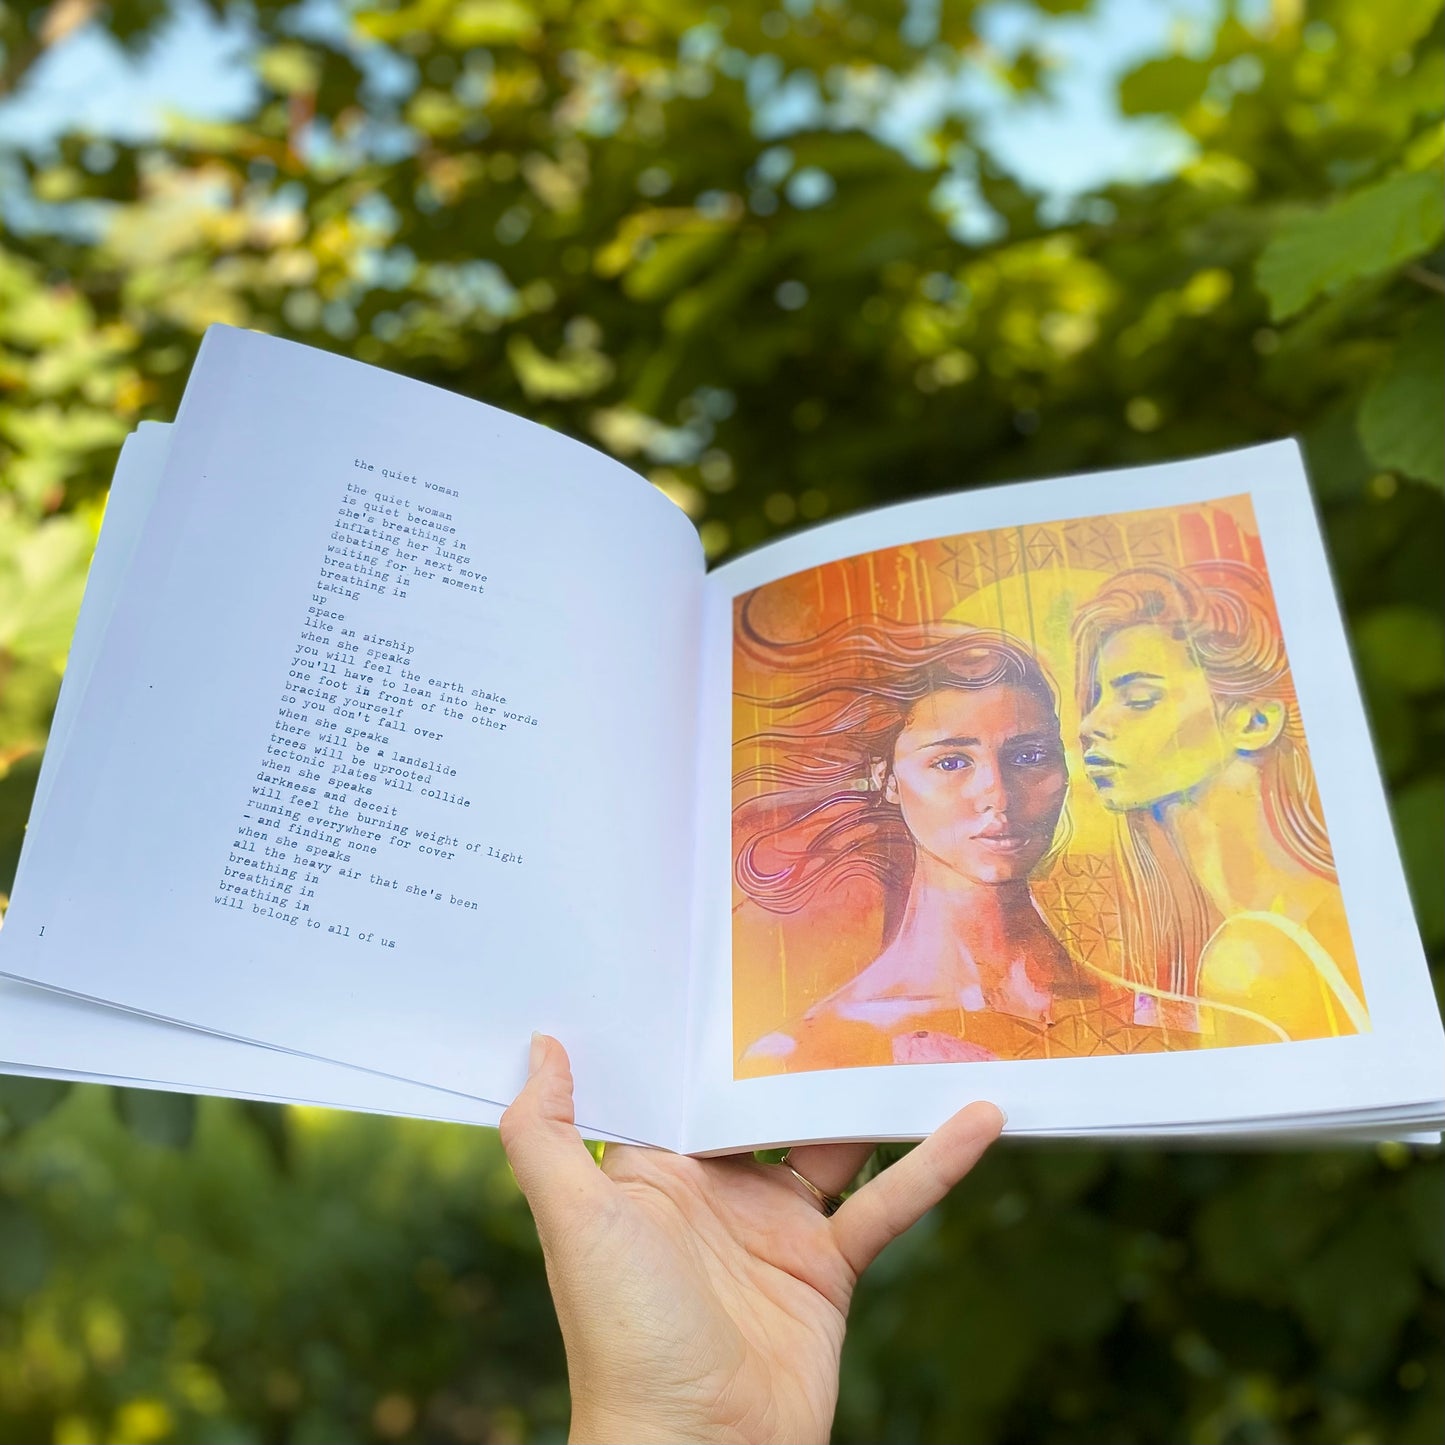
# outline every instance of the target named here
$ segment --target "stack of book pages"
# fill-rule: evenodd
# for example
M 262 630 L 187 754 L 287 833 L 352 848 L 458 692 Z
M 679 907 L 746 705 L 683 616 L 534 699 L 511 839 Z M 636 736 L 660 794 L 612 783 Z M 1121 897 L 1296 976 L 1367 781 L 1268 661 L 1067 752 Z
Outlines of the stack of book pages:
M 1288 442 L 1168 465 L 963 492 L 819 524 L 709 570 L 689 519 L 637 474 L 578 443 L 488 406 L 292 343 L 217 326 L 208 333 L 174 425 L 146 423 L 127 441 L 116 472 L 0 944 L 0 1070 L 492 1124 L 521 1085 L 532 1030 L 561 1037 L 575 1062 L 578 1121 L 586 1133 L 702 1154 L 809 1140 L 919 1138 L 971 1099 L 995 1100 L 1015 1137 L 1229 1141 L 1429 1137 L 1445 1122 L 1445 1043 L 1300 456 Z

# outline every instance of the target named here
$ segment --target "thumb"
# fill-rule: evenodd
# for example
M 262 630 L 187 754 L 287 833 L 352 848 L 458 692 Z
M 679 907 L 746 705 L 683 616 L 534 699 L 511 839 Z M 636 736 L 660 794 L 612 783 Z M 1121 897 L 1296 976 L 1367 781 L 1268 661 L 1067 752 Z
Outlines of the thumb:
M 573 1098 L 573 1078 L 566 1050 L 558 1040 L 535 1032 L 532 1037 L 527 1082 L 500 1120 L 499 1130 L 504 1150 L 541 1231 L 545 1236 L 558 1220 L 572 1211 L 606 1183 L 576 1128 Z
M 1006 1118 L 994 1104 L 979 1102 L 959 1111 L 905 1156 L 850 1196 L 831 1220 L 837 1247 L 855 1275 L 860 1275 L 885 1246 L 912 1226 L 966 1175 L 1000 1132 Z

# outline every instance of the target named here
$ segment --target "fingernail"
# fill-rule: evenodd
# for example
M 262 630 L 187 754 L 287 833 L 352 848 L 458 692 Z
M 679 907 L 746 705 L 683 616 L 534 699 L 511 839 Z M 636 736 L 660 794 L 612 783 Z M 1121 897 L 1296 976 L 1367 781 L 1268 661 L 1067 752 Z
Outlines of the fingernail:
M 999 1111 L 1002 1121 L 1001 1128 L 1007 1128 L 1008 1116 L 1006 1111 L 999 1107 Z
M 531 1038 L 528 1067 L 528 1077 L 533 1076 L 541 1066 L 546 1050 L 546 1045 L 544 1035 L 537 1031 L 533 1031 Z

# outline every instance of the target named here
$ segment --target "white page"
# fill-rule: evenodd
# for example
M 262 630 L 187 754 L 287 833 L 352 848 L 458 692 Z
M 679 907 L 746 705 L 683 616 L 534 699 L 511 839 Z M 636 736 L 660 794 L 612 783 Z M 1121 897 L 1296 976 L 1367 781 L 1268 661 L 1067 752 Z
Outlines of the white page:
M 7 1072 L 361 1110 L 495 1126 L 505 1106 L 347 1066 L 170 1024 L 40 987 L 0 978 L 0 1068 Z M 171 427 L 146 422 L 125 443 L 117 464 L 43 759 L 30 819 L 34 824 L 42 815 L 115 604 L 161 477 Z
M 1311 1149 L 1382 1143 L 1435 1147 L 1443 1140 L 1437 1129 L 1339 1124 L 1332 1118 L 1316 1122 L 1307 1117 L 1283 1127 L 1240 1125 L 1227 1132 L 1214 1132 L 1184 1127 L 1144 1133 L 1128 1132 L 1103 1136 L 1084 1131 L 1074 1134 L 1028 1134 L 1011 1130 L 1005 1133 L 1010 1141 L 1052 1143 L 1071 1140 L 1082 1144 L 1232 1150 L 1242 1148 Z M 194 1085 L 87 1072 L 71 1068 L 57 1069 L 4 1062 L 2 1071 L 26 1077 L 56 1079 L 115 1087 L 146 1087 L 168 1092 L 197 1093 Z M 421 1108 L 410 1111 L 390 1106 L 367 1110 L 350 1103 L 345 1108 L 443 1122 L 496 1127 L 504 1107 L 467 1099 L 465 1112 L 454 1116 Z M 329 1099 L 309 1099 L 209 1085 L 203 1093 L 269 1103 L 298 1104 L 304 1107 L 340 1107 Z M 0 979 L 0 994 L 9 1000 L 12 990 L 23 990 L 55 999 L 64 997 L 48 990 Z M 449 1097 L 438 1091 L 416 1086 L 421 1105 L 436 1097 Z M 157 1024 L 156 1027 L 205 1038 L 199 1031 Z M 635 1142 L 604 1134 L 588 1135 L 609 1143 Z M 79 1003 L 81 1007 L 117 1013 L 102 1006 Z M 237 1044 L 236 1048 L 261 1050 L 261 1046 Z M 152 1022 L 132 1013 L 143 1025 Z M 346 1067 L 327 1064 L 327 1069 L 336 1070 Z
M 6 979 L 0 979 L 0 1071 L 25 1076 L 216 1095 L 268 1102 L 327 1107 L 493 1127 L 500 1121 L 504 1105 L 388 1078 L 363 1070 L 229 1039 Z M 1365 1115 L 1243 1122 L 1226 1129 L 1202 1125 L 1108 1135 L 1108 1143 L 1181 1143 L 1225 1148 L 1254 1140 L 1312 1148 L 1334 1142 L 1392 1141 L 1435 1145 L 1441 1136 L 1425 1127 L 1440 1122 L 1438 1113 L 1388 1122 Z M 1073 1137 L 1083 1141 L 1106 1142 L 1091 1130 L 1070 1135 L 1032 1134 L 1009 1128 L 1010 1139 Z M 632 1142 L 604 1132 L 585 1130 L 588 1136 L 619 1143 Z
M 690 822 L 690 718 L 701 558 L 687 520 L 634 475 L 576 444 L 472 402 L 283 343 L 218 327 L 209 335 L 175 435 L 160 496 L 133 565 L 151 584 L 123 596 L 46 813 L 27 848 L 2 956 L 7 972 L 145 1012 L 494 1099 L 513 1096 L 533 1026 L 567 1037 L 577 1068 L 580 1118 L 641 1138 L 675 1139 L 681 1035 L 663 1022 L 682 1016 L 683 880 L 669 888 Z M 410 921 L 373 901 L 367 881 L 320 887 L 313 915 L 351 927 L 349 938 L 212 903 L 246 815 L 308 606 L 344 616 L 321 620 L 400 645 L 376 650 L 417 659 L 413 671 L 505 697 L 539 723 L 511 722 L 504 750 L 490 730 L 459 720 L 451 737 L 408 740 L 405 757 L 458 769 L 431 791 L 474 803 L 405 797 L 407 822 L 525 859 L 520 865 L 380 852 L 360 872 L 439 885 L 443 899 L 418 899 Z M 399 514 L 428 504 L 458 527 L 450 556 L 489 576 L 485 595 L 414 580 L 405 610 L 324 590 L 355 583 L 317 570 L 352 483 L 400 497 Z M 351 467 L 356 456 L 400 475 L 386 479 Z
M 1186 463 L 984 491 L 901 506 L 823 526 L 738 559 L 709 576 L 705 604 L 695 988 L 690 1011 L 688 1149 L 713 1152 L 750 1141 L 924 1135 L 964 1102 L 988 1097 L 1006 1108 L 1012 1128 L 1024 1133 L 1114 1129 L 1152 1130 L 1213 1121 L 1424 1105 L 1438 1113 L 1442 1096 L 1442 1033 L 1297 448 L 1287 443 Z M 975 1062 L 853 1067 L 737 1079 L 734 1067 L 750 1040 L 733 1038 L 731 789 L 733 600 L 761 586 L 839 560 L 941 538 L 1206 503 L 1243 494 L 1252 506 L 1288 654 L 1368 1008 L 1368 1030 L 1344 1037 L 1314 1037 L 1276 1044 L 1102 1057 L 996 1058 Z M 1070 797 L 1091 786 L 1081 775 L 1076 718 L 1064 749 L 1072 755 Z
M 145 422 L 125 439 L 117 462 L 70 647 L 64 677 L 46 743 L 30 816 L 31 824 L 44 813 L 83 696 L 159 484 L 169 444 L 170 424 Z
M 0 1054 L 5 1072 L 305 1105 L 317 1105 L 495 1126 L 506 1106 L 382 1076 L 365 1070 L 231 1039 L 9 979 L 0 979 Z
M 0 977 L 0 1072 L 39 1077 L 359 1111 L 496 1128 L 507 1105 L 395 1079 L 367 1070 L 236 1040 Z M 622 1144 L 635 1141 L 581 1125 L 585 1136 Z

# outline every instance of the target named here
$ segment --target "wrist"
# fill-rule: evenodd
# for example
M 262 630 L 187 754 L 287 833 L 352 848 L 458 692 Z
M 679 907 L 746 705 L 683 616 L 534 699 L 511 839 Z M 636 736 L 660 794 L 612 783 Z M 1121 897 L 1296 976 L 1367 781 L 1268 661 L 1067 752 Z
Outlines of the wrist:
M 613 1409 L 574 1401 L 568 1436 L 569 1445 L 723 1445 L 733 1437 L 716 1428 L 708 1430 L 703 1422 L 677 1419 L 662 1412 L 648 1413 L 636 1407 Z

